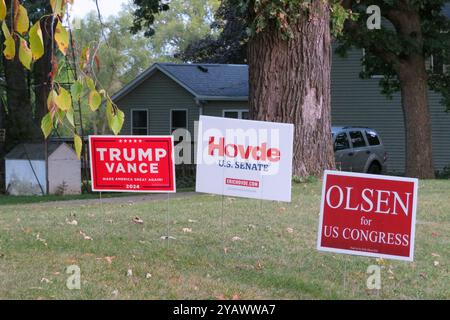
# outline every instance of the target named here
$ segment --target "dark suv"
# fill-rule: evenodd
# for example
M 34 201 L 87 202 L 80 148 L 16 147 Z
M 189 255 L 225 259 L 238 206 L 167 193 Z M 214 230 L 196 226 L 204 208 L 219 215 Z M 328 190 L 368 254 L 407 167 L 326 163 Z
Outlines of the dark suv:
M 376 174 L 380 174 L 387 171 L 386 160 L 387 162 L 387 153 L 380 137 L 376 131 L 370 128 L 356 127 L 333 127 L 332 130 L 336 163 L 337 168 L 343 171 L 358 172 Z

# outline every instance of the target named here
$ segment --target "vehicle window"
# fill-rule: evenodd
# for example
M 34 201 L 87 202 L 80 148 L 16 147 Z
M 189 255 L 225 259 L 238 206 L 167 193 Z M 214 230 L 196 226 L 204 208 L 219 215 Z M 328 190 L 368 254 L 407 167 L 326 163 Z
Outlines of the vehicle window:
M 375 146 L 380 145 L 380 140 L 377 134 L 373 131 L 366 131 L 367 140 L 368 140 L 370 146 Z
M 350 147 L 349 141 L 347 137 L 347 135 L 344 131 L 344 133 L 337 134 L 334 145 L 334 149 L 335 151 L 349 149 Z
M 350 137 L 352 141 L 353 148 L 359 148 L 367 146 L 361 131 L 351 131 L 350 133 Z

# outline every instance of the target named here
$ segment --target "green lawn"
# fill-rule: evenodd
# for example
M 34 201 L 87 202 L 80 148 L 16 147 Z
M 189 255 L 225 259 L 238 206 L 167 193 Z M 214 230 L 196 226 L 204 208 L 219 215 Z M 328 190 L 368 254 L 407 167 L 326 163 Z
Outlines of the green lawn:
M 99 197 L 98 193 L 89 193 L 91 194 L 69 195 L 56 195 L 34 196 L 14 196 L 0 195 L 0 206 L 8 205 L 25 204 L 31 204 L 53 202 L 63 201 L 80 200 L 85 200 L 98 199 Z M 103 193 L 101 197 L 106 199 L 110 198 L 114 198 L 130 196 L 136 195 L 131 193 Z M 185 192 L 194 191 L 194 188 L 177 188 L 178 192 Z
M 169 232 L 173 239 L 168 242 L 159 238 L 167 232 L 168 201 L 140 203 L 71 205 L 62 203 L 9 205 L 0 206 L 0 299 L 273 299 L 377 299 L 450 298 L 450 181 L 421 181 L 414 263 L 373 259 L 317 252 L 315 248 L 320 198 L 320 183 L 295 184 L 293 202 L 288 204 L 241 199 L 225 198 L 222 221 L 222 197 L 205 195 L 170 200 L 169 207 Z M 379 293 L 366 290 L 367 266 L 379 263 L 382 267 L 382 289 Z M 77 264 L 81 269 L 81 290 L 66 289 L 65 267 Z M 131 222 L 136 215 L 144 221 L 142 225 Z M 76 219 L 77 225 L 69 224 Z M 129 269 L 133 275 L 126 275 Z

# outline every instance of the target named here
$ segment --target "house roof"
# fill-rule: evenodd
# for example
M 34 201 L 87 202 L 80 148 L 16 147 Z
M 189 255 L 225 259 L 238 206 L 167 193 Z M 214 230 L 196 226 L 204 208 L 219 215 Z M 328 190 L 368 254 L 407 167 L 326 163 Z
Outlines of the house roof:
M 112 97 L 115 102 L 125 96 L 143 82 L 153 75 L 156 71 L 160 71 L 176 82 L 199 100 L 247 101 L 249 93 L 248 65 L 218 64 L 186 64 L 164 63 L 156 63 L 148 69 Z
M 5 156 L 5 159 L 12 160 L 45 160 L 45 148 L 43 143 L 38 144 L 37 142 L 32 144 L 22 144 L 18 145 L 10 152 Z M 55 152 L 63 143 L 48 143 L 48 154 L 49 156 Z
M 450 19 L 450 2 L 449 2 L 445 4 L 444 3 L 443 9 L 443 13 L 446 17 Z

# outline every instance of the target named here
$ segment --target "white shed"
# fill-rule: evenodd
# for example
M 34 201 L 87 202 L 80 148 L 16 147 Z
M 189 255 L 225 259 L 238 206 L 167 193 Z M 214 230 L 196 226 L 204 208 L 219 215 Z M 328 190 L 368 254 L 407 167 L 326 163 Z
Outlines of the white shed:
M 45 151 L 44 144 L 22 144 L 17 146 L 9 153 L 5 156 L 5 184 L 8 195 L 41 195 L 46 194 L 46 180 Z M 48 143 L 48 164 L 49 194 L 81 194 L 81 162 L 77 157 L 75 151 L 65 143 Z

